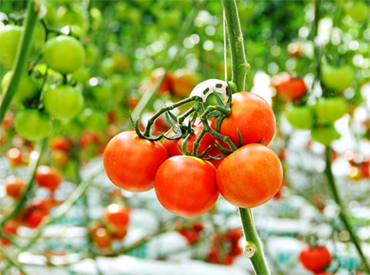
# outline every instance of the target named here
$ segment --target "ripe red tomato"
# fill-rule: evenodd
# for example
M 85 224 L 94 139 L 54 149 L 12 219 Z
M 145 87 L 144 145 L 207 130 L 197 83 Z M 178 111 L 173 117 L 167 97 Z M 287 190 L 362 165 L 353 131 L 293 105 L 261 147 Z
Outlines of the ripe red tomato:
M 217 185 L 220 192 L 225 199 L 232 204 L 239 207 L 246 208 L 256 207 L 267 202 L 277 193 L 281 186 L 283 177 L 283 172 L 281 163 L 277 155 L 269 148 L 263 145 L 257 144 L 249 144 L 240 148 L 230 155 L 225 158 L 218 168 L 217 173 Z
M 69 150 L 72 146 L 72 141 L 69 139 L 62 136 L 57 136 L 52 139 L 51 138 L 50 144 L 50 148 L 53 150 L 61 150 L 65 151 Z
M 35 180 L 38 184 L 39 186 L 44 187 L 48 189 L 52 192 L 54 192 L 58 187 L 62 181 L 62 176 L 60 172 L 55 168 L 43 165 L 37 168 L 35 175 Z
M 242 236 L 243 236 L 243 232 L 238 228 L 234 228 L 236 229 L 232 229 L 226 232 L 224 238 L 225 236 L 225 240 L 231 241 L 233 243 L 237 243 Z
M 26 185 L 26 182 L 21 178 L 14 176 L 10 176 L 6 178 L 5 177 L 5 182 L 6 194 L 11 197 L 15 199 L 17 199 L 21 196 L 23 189 Z
M 215 203 L 219 195 L 216 184 L 216 169 L 211 163 L 191 156 L 175 156 L 164 162 L 159 168 L 155 177 L 155 189 L 157 197 L 162 206 L 170 212 L 176 215 L 186 217 L 193 217 L 198 216 L 208 211 Z
M 300 98 L 306 94 L 308 90 L 303 80 L 304 79 L 296 78 L 298 79 L 293 79 L 289 77 L 288 79 L 283 79 L 283 80 L 277 87 L 276 85 L 277 92 L 282 98 L 288 101 L 291 101 L 296 100 Z
M 174 72 L 173 79 L 173 90 L 174 94 L 180 97 L 188 97 L 195 86 L 199 83 L 199 79 L 196 73 L 193 71 L 185 69 L 179 69 Z
M 112 237 L 108 231 L 108 230 L 103 227 L 100 227 L 92 232 L 92 237 L 94 241 L 99 248 L 106 248 L 110 247 L 112 241 Z
M 50 205 L 48 201 L 41 200 L 35 200 L 31 202 L 31 204 L 26 208 L 25 212 L 24 221 L 27 226 L 31 228 L 37 228 L 45 217 L 47 216 L 50 208 Z
M 126 228 L 129 222 L 130 210 L 130 209 L 119 204 L 114 203 L 107 206 L 104 213 L 104 217 L 107 222 L 115 226 L 115 228 Z
M 19 223 L 13 220 L 10 220 L 6 222 L 3 227 L 3 233 L 5 233 L 7 235 L 12 235 L 17 234 L 17 230 L 20 225 Z M 11 243 L 6 239 L 1 237 L 0 239 L 1 243 L 5 246 L 7 246 Z
M 173 77 L 171 72 L 167 72 L 167 73 L 161 85 L 158 90 L 159 93 L 171 92 L 172 91 L 173 81 Z M 161 67 L 156 69 L 151 73 L 151 80 L 154 84 L 160 77 L 162 77 L 165 71 L 165 69 Z
M 116 228 L 114 232 L 113 231 L 111 235 L 112 237 L 112 238 L 116 239 L 121 240 L 126 237 L 126 236 L 128 232 L 128 231 L 127 227 L 124 227 L 120 228 Z
M 22 152 L 17 148 L 12 148 L 7 151 L 6 156 L 12 166 L 16 166 L 22 164 Z
M 275 128 L 275 117 L 272 109 L 264 99 L 255 94 L 247 92 L 240 92 L 232 95 L 231 114 L 222 121 L 220 129 L 220 133 L 223 135 L 229 136 L 235 145 L 237 145 L 239 140 L 237 129 L 240 131 L 243 141 L 243 145 L 260 142 L 264 145 L 268 145 L 274 136 Z M 215 117 L 212 121 L 212 128 L 216 130 L 216 120 Z
M 306 269 L 314 272 L 318 272 L 323 270 L 326 266 L 330 264 L 331 260 L 331 255 L 328 250 L 325 246 L 319 247 L 312 247 L 306 246 L 301 252 L 299 256 L 300 261 Z
M 147 191 L 153 188 L 155 175 L 159 167 L 168 157 L 166 149 L 159 143 L 139 138 L 135 132 L 122 132 L 110 140 L 106 147 L 103 158 L 105 171 L 110 180 L 117 186 L 125 190 L 133 192 L 142 192 Z

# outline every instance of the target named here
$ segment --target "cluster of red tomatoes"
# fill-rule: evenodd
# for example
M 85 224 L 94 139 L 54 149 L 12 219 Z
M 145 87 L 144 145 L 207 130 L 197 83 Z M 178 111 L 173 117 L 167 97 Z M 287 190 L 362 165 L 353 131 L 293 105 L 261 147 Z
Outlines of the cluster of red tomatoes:
M 17 228 L 21 225 L 27 226 L 30 228 L 37 228 L 43 220 L 49 213 L 50 209 L 59 204 L 52 195 L 62 182 L 62 174 L 55 168 L 43 165 L 42 165 L 37 168 L 35 175 L 35 182 L 41 187 L 48 189 L 50 192 L 50 197 L 46 199 L 33 198 L 27 203 L 25 208 L 12 220 L 7 221 L 4 226 L 4 233 L 9 235 L 16 234 Z M 27 187 L 26 181 L 22 178 L 12 175 L 5 178 L 5 188 L 7 196 L 12 198 L 14 200 L 18 200 Z M 9 243 L 6 238 L 2 238 L 4 245 Z M 9 210 L 4 209 L 5 212 Z
M 370 178 L 370 158 L 369 156 L 365 156 L 360 153 L 357 153 L 352 151 L 349 151 L 345 152 L 344 156 L 351 166 L 348 170 L 347 174 L 348 178 L 352 179 L 353 180 L 357 180 L 365 178 Z
M 256 207 L 267 202 L 277 193 L 281 186 L 283 175 L 282 166 L 277 155 L 267 146 L 272 139 L 275 131 L 275 119 L 273 111 L 266 101 L 257 95 L 246 92 L 232 94 L 231 114 L 223 119 L 220 129 L 221 134 L 230 138 L 234 144 L 241 144 L 240 148 L 224 158 L 220 163 L 211 162 L 192 156 L 180 155 L 180 151 L 175 149 L 182 140 L 166 141 L 162 144 L 141 138 L 134 132 L 122 132 L 110 140 L 104 152 L 104 166 L 109 179 L 116 185 L 125 190 L 133 192 L 143 192 L 155 188 L 157 198 L 164 208 L 176 215 L 187 217 L 192 217 L 200 215 L 206 212 L 215 204 L 220 192 L 227 201 L 236 206 L 246 208 Z M 212 146 L 216 147 L 217 138 L 205 134 L 201 140 L 201 146 L 205 147 Z M 189 140 L 188 146 L 190 150 L 201 129 L 198 124 Z M 211 128 L 216 129 L 216 119 L 210 121 Z M 214 152 L 214 156 L 223 155 L 219 152 Z M 219 142 L 227 147 L 229 146 L 220 140 Z M 238 140 L 240 135 L 242 140 Z
M 296 129 L 302 129 L 311 130 L 312 139 L 327 146 L 334 140 L 340 138 L 340 134 L 336 130 L 333 123 L 347 113 L 348 108 L 346 100 L 339 94 L 350 87 L 354 78 L 354 73 L 352 68 L 348 66 L 338 67 L 333 67 L 327 64 L 322 65 L 321 81 L 323 88 L 331 92 L 329 93 L 323 93 L 322 97 L 317 99 L 315 105 L 307 105 L 305 100 L 308 90 L 302 78 L 293 78 L 288 74 L 275 75 L 272 79 L 272 83 L 280 97 L 287 101 L 292 102 L 292 104 L 288 105 L 285 111 L 285 115 L 289 123 Z
M 180 225 L 177 231 L 179 233 L 186 238 L 189 244 L 193 244 L 197 242 L 198 242 L 199 239 L 201 234 L 204 229 L 204 227 L 202 223 L 201 222 L 197 222 L 187 226 L 185 225 Z
M 124 206 L 116 203 L 112 203 L 105 208 L 104 216 L 102 221 L 95 221 L 91 223 L 89 227 L 93 241 L 98 247 L 102 249 L 106 249 L 110 247 L 113 240 L 121 240 L 127 235 L 130 218 L 130 208 Z

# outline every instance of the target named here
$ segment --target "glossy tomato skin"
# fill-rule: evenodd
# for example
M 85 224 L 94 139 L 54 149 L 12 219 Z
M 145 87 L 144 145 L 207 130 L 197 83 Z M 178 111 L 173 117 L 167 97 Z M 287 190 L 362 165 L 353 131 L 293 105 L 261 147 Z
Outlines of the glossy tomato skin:
M 121 205 L 114 203 L 107 206 L 104 213 L 104 217 L 107 222 L 111 224 L 117 228 L 124 228 L 128 226 L 130 215 L 130 209 Z
M 330 264 L 332 258 L 330 253 L 326 247 L 325 246 L 319 247 L 312 247 L 306 246 L 301 252 L 299 256 L 300 261 L 306 269 L 314 272 L 318 272 L 323 270 L 324 268 Z
M 108 230 L 103 227 L 99 227 L 101 228 L 98 228 L 92 232 L 92 237 L 97 246 L 102 249 L 111 247 L 110 246 L 112 241 L 112 237 L 108 231 Z
M 272 109 L 264 99 L 257 95 L 249 92 L 240 92 L 232 95 L 231 114 L 222 121 L 220 129 L 220 133 L 223 135 L 229 136 L 235 145 L 238 145 L 239 138 L 237 130 L 238 128 L 243 138 L 243 145 L 260 142 L 264 145 L 268 145 L 272 139 L 274 135 L 276 123 L 274 114 Z M 216 119 L 212 119 L 212 129 L 216 129 Z
M 62 181 L 62 176 L 60 172 L 55 168 L 43 165 L 42 165 L 37 168 L 35 175 L 35 179 L 39 186 L 44 187 L 48 189 L 53 192 L 57 189 Z
M 0 30 L 0 49 L 1 47 L 0 56 L 0 62 L 10 65 L 13 65 L 16 55 L 19 43 L 23 28 L 19 26 L 11 25 L 7 25 Z
M 190 156 L 175 156 L 164 162 L 159 168 L 155 178 L 155 189 L 157 197 L 163 207 L 173 214 L 185 217 L 193 217 L 198 216 L 208 211 L 213 206 L 217 199 L 219 194 L 216 184 L 216 168 L 209 162 Z
M 303 79 L 298 78 L 296 79 L 289 78 L 281 83 L 280 84 L 277 88 L 277 93 L 284 99 L 288 101 L 292 101 L 296 100 L 300 98 L 306 94 L 308 90 Z
M 222 196 L 230 203 L 238 207 L 247 208 L 257 207 L 267 202 L 277 193 L 281 186 L 283 178 L 283 172 L 281 163 L 277 155 L 269 148 L 263 145 L 257 144 L 249 144 L 240 148 L 230 155 L 225 158 L 218 168 L 217 173 L 217 186 Z
M 110 140 L 106 147 L 103 158 L 105 171 L 110 180 L 118 187 L 131 192 L 142 192 L 147 191 L 153 188 L 155 175 L 160 166 L 168 157 L 167 151 L 161 144 L 147 140 L 139 138 L 135 132 L 122 132 Z

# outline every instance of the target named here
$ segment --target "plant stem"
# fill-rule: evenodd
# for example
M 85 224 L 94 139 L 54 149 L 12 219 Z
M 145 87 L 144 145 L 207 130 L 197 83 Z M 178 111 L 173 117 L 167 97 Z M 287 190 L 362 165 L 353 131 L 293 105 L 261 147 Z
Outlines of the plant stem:
M 180 49 L 184 39 L 193 27 L 192 23 L 199 11 L 204 8 L 208 1 L 202 1 L 195 7 L 192 13 L 187 17 L 182 26 L 179 32 L 179 35 L 174 46 L 178 49 L 176 52 L 164 65 L 165 72 L 163 76 L 158 79 L 149 91 L 145 93 L 133 111 L 132 114 L 133 119 L 136 120 L 142 113 L 150 101 L 151 100 L 162 83 L 166 75 L 168 70 L 174 61 L 177 57 L 179 50 Z
M 327 177 L 329 186 L 335 201 L 338 206 L 340 211 L 339 216 L 343 223 L 345 227 L 349 233 L 353 243 L 354 244 L 361 259 L 363 264 L 363 266 L 367 273 L 370 274 L 370 267 L 368 262 L 361 248 L 361 244 L 359 239 L 355 231 L 351 225 L 344 206 L 341 200 L 335 181 L 331 168 L 331 148 L 326 146 L 325 155 L 325 160 L 326 164 L 325 173 Z
M 32 189 L 34 176 L 41 156 L 45 148 L 47 139 L 43 139 L 37 147 L 35 151 L 34 152 L 36 153 L 31 153 L 31 160 L 28 167 L 27 176 L 28 180 L 26 189 L 24 190 L 15 207 L 12 212 L 1 220 L 0 225 L 0 233 L 2 230 L 2 228 L 7 221 L 12 218 L 16 216 L 22 208 L 27 199 L 27 196 L 30 190 Z
M 24 275 L 25 275 L 29 274 L 25 271 L 24 270 L 22 266 L 17 260 L 7 253 L 7 251 L 2 247 L 4 246 L 0 245 L 0 251 L 2 256 L 8 259 L 9 262 L 17 268 L 18 268 L 20 272 Z
M 9 85 L 5 89 L 0 107 L 0 125 L 2 122 L 4 117 L 13 97 L 18 89 L 19 83 L 24 72 L 25 67 L 29 51 L 34 29 L 37 19 L 38 14 L 41 6 L 37 1 L 30 0 L 28 4 L 27 17 L 26 15 L 25 24 L 21 36 L 13 68 L 13 73 Z
M 236 85 L 239 91 L 244 91 L 245 87 L 245 77 L 247 72 L 250 67 L 246 60 L 242 33 L 236 4 L 236 0 L 222 0 L 223 5 L 225 10 L 225 14 L 230 44 L 230 48 L 232 65 L 232 80 Z M 245 237 L 248 244 L 255 250 L 254 254 L 250 258 L 256 274 L 259 275 L 270 275 L 270 273 L 256 228 L 253 217 L 252 210 L 250 209 L 239 208 L 239 212 Z
M 225 10 L 225 14 L 230 45 L 230 49 L 232 70 L 232 77 L 231 81 L 235 83 L 239 89 L 239 91 L 245 91 L 245 80 L 246 74 L 250 67 L 250 66 L 247 62 L 245 53 L 243 36 L 240 23 L 236 2 L 236 0 L 222 0 L 222 3 Z

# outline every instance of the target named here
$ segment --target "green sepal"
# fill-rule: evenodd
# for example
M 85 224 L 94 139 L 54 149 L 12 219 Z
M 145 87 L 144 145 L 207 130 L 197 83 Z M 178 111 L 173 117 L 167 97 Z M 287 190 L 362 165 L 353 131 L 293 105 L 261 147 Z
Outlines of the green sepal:
M 225 105 L 223 101 L 217 91 L 214 91 L 213 93 L 219 106 L 224 107 L 225 107 Z
M 139 128 L 139 120 L 135 123 L 130 113 L 130 119 L 131 123 L 135 129 L 135 130 L 137 134 L 140 138 L 152 141 L 156 141 L 160 140 L 163 136 L 163 134 L 159 135 L 160 136 L 155 136 L 151 135 L 148 137 L 145 136 Z
M 260 144 L 264 141 L 265 138 L 262 139 L 262 140 L 257 143 Z
M 196 157 L 200 158 L 203 158 L 209 151 L 211 147 L 211 145 L 209 145 L 206 150 Z
M 223 115 L 220 111 L 217 111 L 213 112 L 209 114 L 208 114 L 207 118 L 208 120 L 214 117 L 218 117 Z
M 241 134 L 238 128 L 237 127 L 238 137 L 238 146 L 236 147 L 241 148 L 239 147 L 243 146 L 243 139 Z
M 174 122 L 174 123 L 178 123 L 178 119 L 177 118 L 172 112 L 168 111 L 168 112 L 165 113 L 168 114 L 169 114 L 172 119 Z
M 219 132 L 220 132 L 220 129 L 222 121 L 225 117 L 224 114 L 223 116 L 219 116 L 217 119 L 216 124 L 216 131 Z
M 182 144 L 182 148 L 185 155 L 189 155 L 190 156 L 191 154 L 189 150 L 188 149 L 187 144 L 188 138 L 192 135 L 190 134 L 186 136 Z
M 233 151 L 226 149 L 220 145 L 218 141 L 216 139 L 215 144 L 216 142 L 216 146 L 223 155 L 227 155 L 226 156 L 231 154 L 232 152 L 233 154 Z
M 232 91 L 230 87 L 229 86 L 225 89 L 227 90 L 228 99 L 226 104 L 226 108 L 231 108 L 232 96 Z
M 216 106 L 216 110 L 217 110 L 226 116 L 230 115 L 231 113 L 231 109 L 229 108 L 218 106 Z

